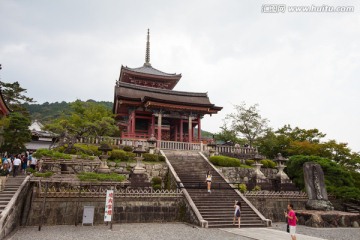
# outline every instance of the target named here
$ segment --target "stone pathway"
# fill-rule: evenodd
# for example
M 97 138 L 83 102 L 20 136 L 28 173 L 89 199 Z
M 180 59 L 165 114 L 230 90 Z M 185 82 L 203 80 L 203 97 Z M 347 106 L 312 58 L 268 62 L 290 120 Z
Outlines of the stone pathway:
M 256 240 L 287 240 L 291 239 L 290 235 L 286 232 L 273 229 L 265 228 L 240 228 L 242 229 L 234 228 L 222 228 L 224 229 L 219 229 L 221 230 L 245 237 Z M 308 236 L 300 234 L 296 234 L 297 240 L 325 240 L 322 238 L 320 238 Z

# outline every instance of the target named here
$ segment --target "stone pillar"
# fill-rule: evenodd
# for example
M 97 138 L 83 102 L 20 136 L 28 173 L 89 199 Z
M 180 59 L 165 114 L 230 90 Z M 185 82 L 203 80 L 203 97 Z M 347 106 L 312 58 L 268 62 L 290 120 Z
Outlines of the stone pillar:
M 201 139 L 201 119 L 199 114 L 198 116 L 198 140 L 200 143 Z
M 189 115 L 188 126 L 188 141 L 189 143 L 192 142 L 192 119 L 191 115 Z
M 183 142 L 183 119 L 180 119 L 180 142 Z
M 162 124 L 162 114 L 163 113 L 159 112 L 158 117 L 158 129 L 157 140 L 161 141 Z

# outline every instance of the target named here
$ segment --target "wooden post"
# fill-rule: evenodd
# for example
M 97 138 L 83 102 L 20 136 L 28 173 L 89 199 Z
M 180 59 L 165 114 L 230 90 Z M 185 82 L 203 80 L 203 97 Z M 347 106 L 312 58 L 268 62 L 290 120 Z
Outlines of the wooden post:
M 44 197 L 43 199 L 43 203 L 41 217 L 39 226 L 38 230 L 41 231 L 41 226 L 42 228 L 45 212 L 46 202 L 46 198 L 48 190 L 48 182 L 46 182 L 45 189 Z M 41 186 L 41 180 L 39 185 Z
M 201 139 L 201 119 L 199 114 L 198 116 L 198 140 L 200 143 Z
M 180 119 L 180 142 L 183 142 L 183 119 Z
M 81 196 L 81 184 L 80 182 L 79 188 L 79 192 L 77 200 L 76 210 L 75 221 L 75 226 L 77 226 L 78 222 L 77 220 L 78 218 L 79 201 L 79 200 Z
M 162 130 L 162 114 L 163 113 L 159 112 L 158 117 L 158 133 L 157 140 L 160 141 L 161 141 L 161 137 L 163 136 L 161 136 Z
M 191 143 L 192 141 L 192 119 L 191 115 L 189 115 L 188 126 L 188 142 Z

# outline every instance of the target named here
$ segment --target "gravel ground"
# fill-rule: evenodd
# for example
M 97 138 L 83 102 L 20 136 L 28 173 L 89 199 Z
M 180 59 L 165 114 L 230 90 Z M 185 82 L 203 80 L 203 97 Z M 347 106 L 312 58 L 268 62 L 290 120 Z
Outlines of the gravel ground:
M 308 227 L 301 225 L 297 225 L 296 230 L 297 233 L 306 235 L 316 237 L 322 238 L 330 240 L 347 240 L 360 239 L 360 228 L 316 228 Z M 272 227 L 273 229 L 277 229 L 282 231 L 286 231 L 286 223 L 278 222 L 276 223 L 272 223 Z
M 28 227 L 20 228 L 15 234 L 8 238 L 12 240 L 66 240 L 70 239 L 79 240 L 88 240 L 92 239 L 111 240 L 119 239 L 134 240 L 180 240 L 178 239 L 205 240 L 250 240 L 250 238 L 243 237 L 216 229 L 203 229 L 180 223 L 150 223 L 146 224 L 138 223 L 136 224 L 129 224 L 113 225 L 113 231 L 110 231 L 108 226 L 76 226 L 43 226 L 41 231 L 38 231 L 38 227 Z

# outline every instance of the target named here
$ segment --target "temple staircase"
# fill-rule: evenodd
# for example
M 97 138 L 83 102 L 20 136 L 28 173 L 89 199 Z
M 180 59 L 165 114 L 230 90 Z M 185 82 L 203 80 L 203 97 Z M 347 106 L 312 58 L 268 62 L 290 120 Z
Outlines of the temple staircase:
M 0 216 L 3 211 L 14 195 L 20 186 L 23 182 L 26 176 L 27 175 L 19 175 L 15 177 L 11 176 L 9 176 L 6 181 L 5 187 L 3 191 L 0 191 Z
M 241 227 L 265 227 L 269 223 L 264 221 L 265 219 L 257 210 L 250 206 L 248 200 L 233 189 L 203 156 L 199 152 L 187 151 L 163 150 L 163 152 L 186 190 L 189 194 L 196 207 L 205 221 L 207 221 L 207 227 L 214 228 L 237 227 L 233 225 L 234 207 L 235 200 L 240 201 L 241 203 Z M 205 181 L 206 173 L 209 169 L 212 175 L 212 188 L 211 193 L 208 193 Z

